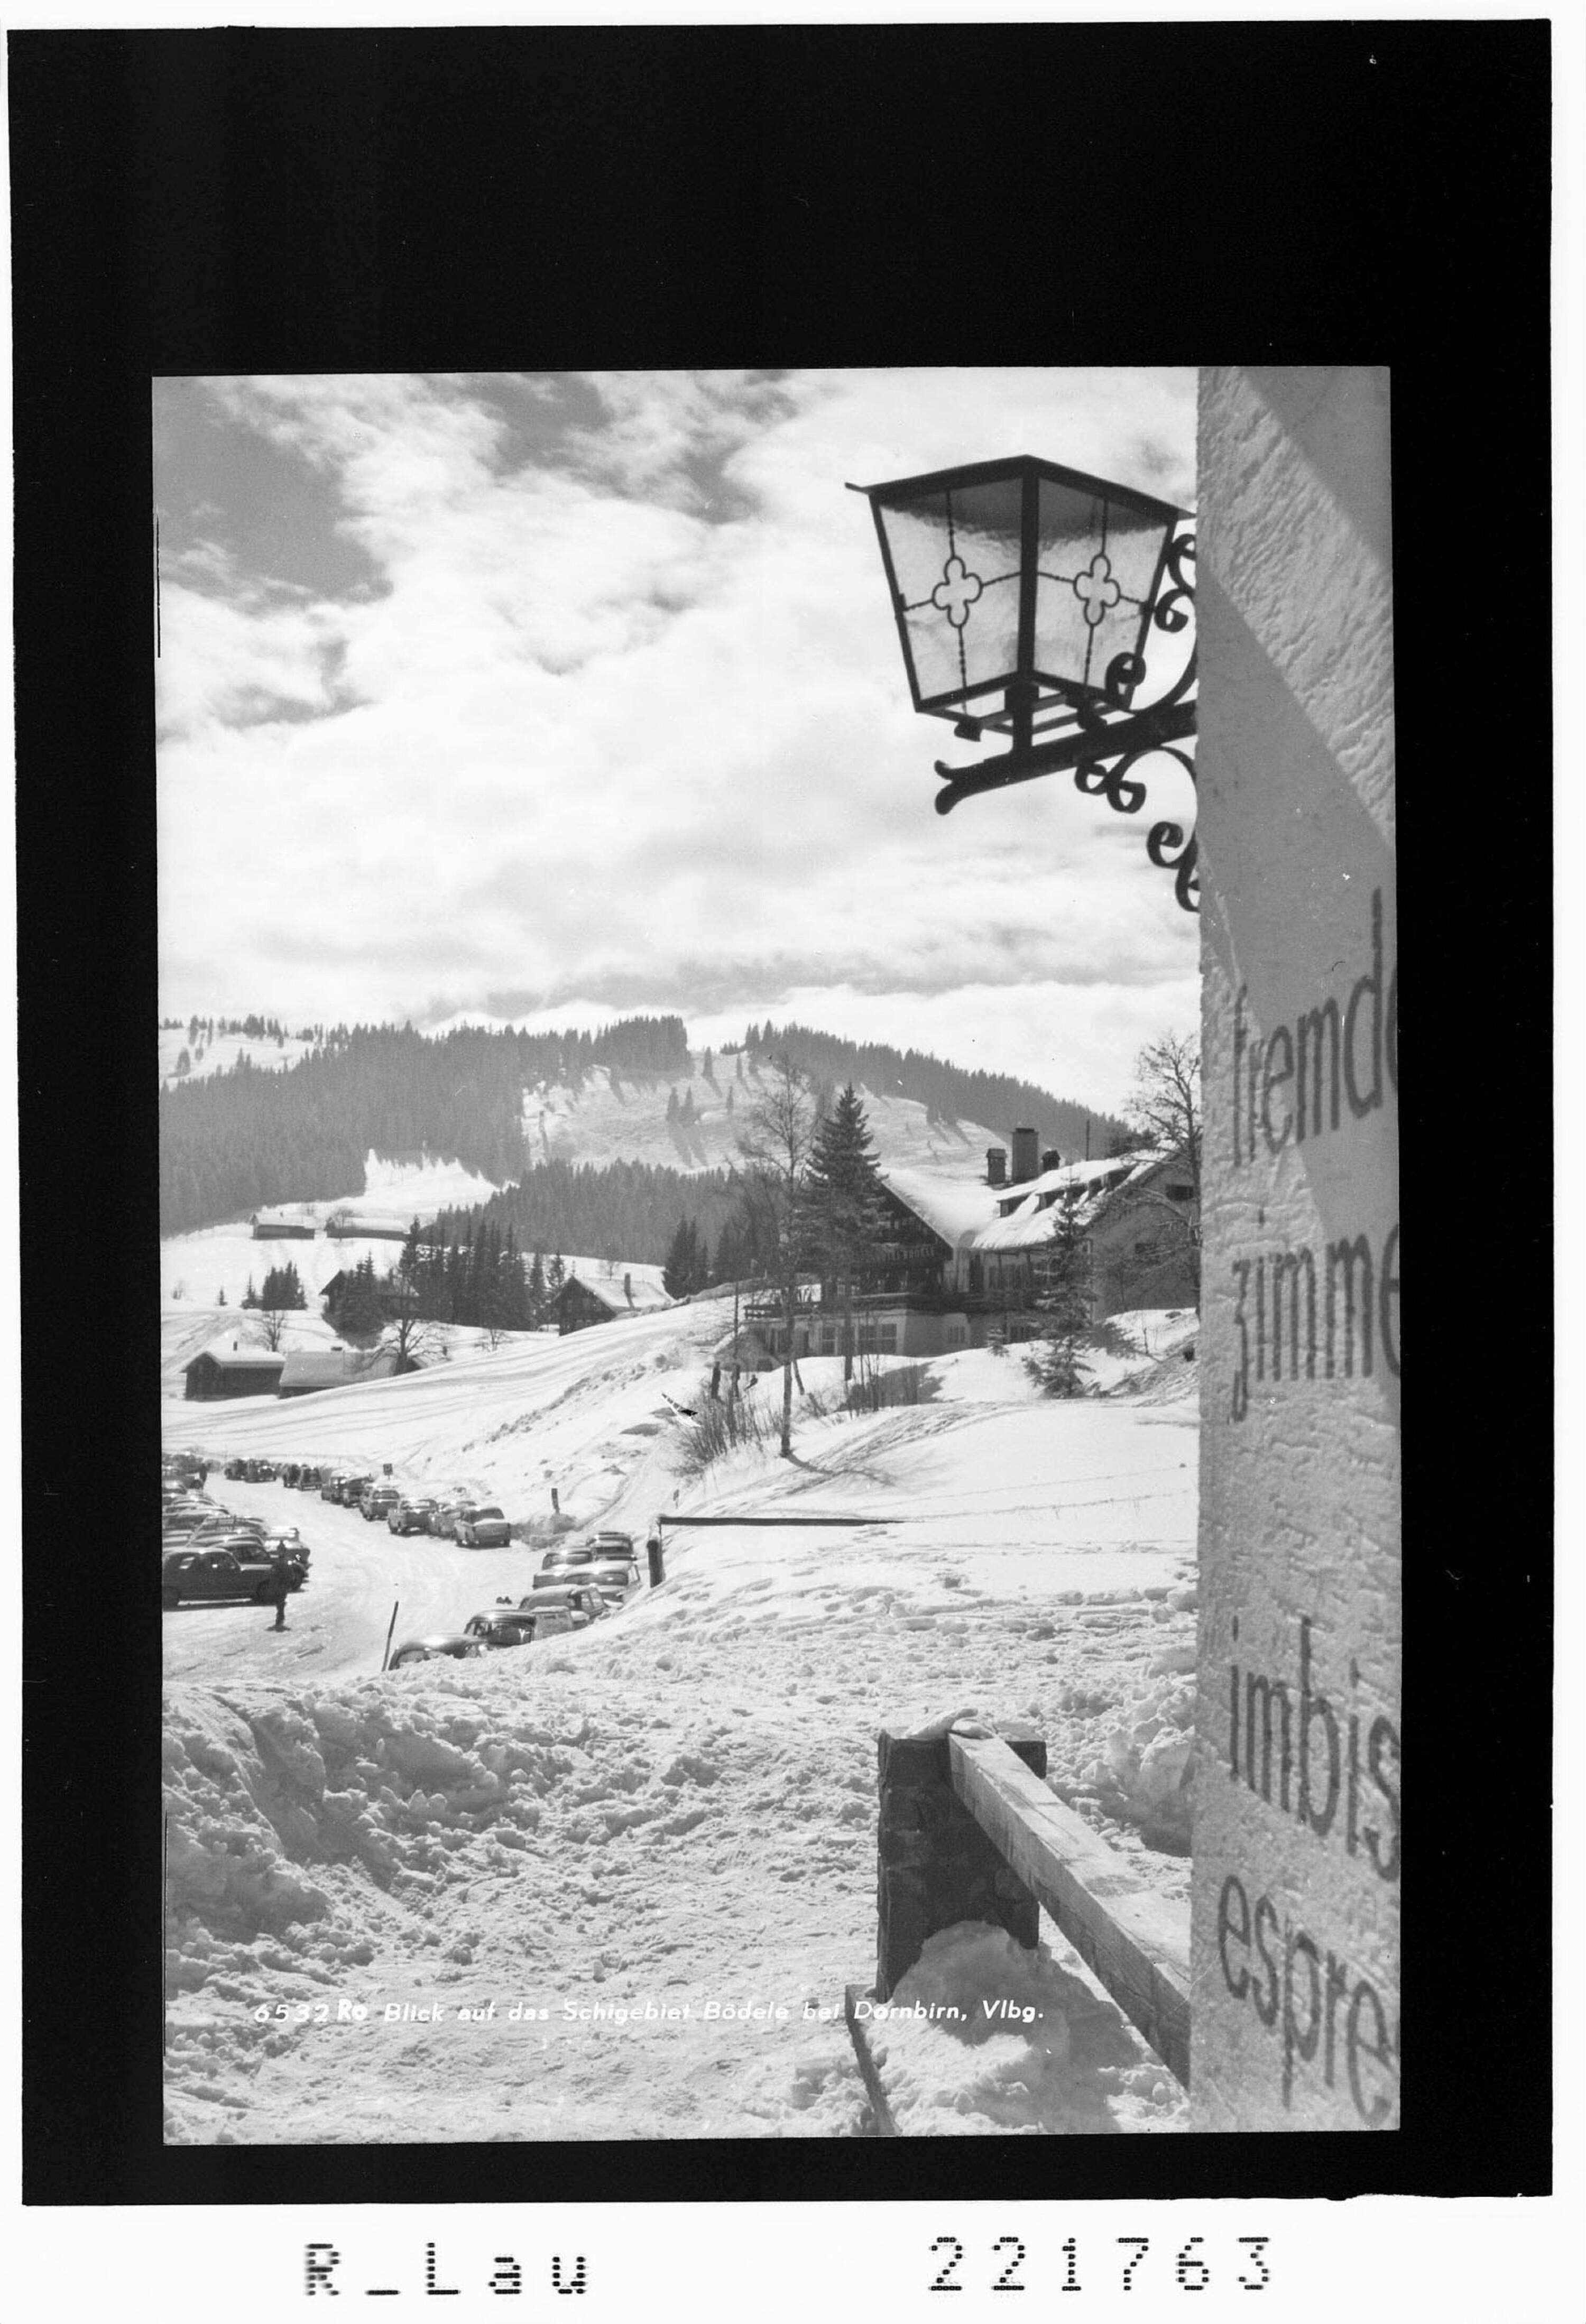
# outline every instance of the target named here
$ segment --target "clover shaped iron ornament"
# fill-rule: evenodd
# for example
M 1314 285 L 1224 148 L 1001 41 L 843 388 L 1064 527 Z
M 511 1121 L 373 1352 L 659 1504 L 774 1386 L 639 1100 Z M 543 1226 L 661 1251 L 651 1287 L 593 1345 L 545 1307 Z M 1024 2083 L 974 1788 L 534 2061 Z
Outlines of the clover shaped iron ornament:
M 1072 584 L 1075 595 L 1081 599 L 1085 621 L 1093 628 L 1098 627 L 1112 606 L 1119 603 L 1122 594 L 1120 586 L 1112 574 L 1111 561 L 1105 552 L 1098 552 L 1093 558 L 1089 567 L 1075 576 Z
M 978 576 L 968 571 L 962 558 L 955 554 L 949 557 L 944 568 L 944 579 L 933 588 L 931 602 L 938 610 L 945 613 L 955 630 L 962 630 L 968 620 L 970 609 L 982 593 L 983 584 Z

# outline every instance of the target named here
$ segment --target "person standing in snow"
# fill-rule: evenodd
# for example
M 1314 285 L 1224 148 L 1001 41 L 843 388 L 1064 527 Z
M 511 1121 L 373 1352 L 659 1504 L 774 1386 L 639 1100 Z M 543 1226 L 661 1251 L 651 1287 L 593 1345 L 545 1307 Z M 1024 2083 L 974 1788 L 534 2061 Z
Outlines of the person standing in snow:
M 275 1609 L 275 1620 L 272 1626 L 273 1631 L 284 1631 L 288 1627 L 284 1617 L 289 1587 L 289 1575 L 285 1558 L 276 1560 L 275 1569 L 266 1597 L 266 1602 L 273 1602 Z

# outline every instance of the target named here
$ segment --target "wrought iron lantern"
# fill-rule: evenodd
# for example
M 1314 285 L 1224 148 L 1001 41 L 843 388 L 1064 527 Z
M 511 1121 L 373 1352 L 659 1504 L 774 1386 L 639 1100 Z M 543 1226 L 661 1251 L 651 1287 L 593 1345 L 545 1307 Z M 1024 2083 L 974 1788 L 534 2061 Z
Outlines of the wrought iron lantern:
M 862 488 L 874 517 L 915 710 L 950 720 L 963 740 L 1005 733 L 1011 745 L 1006 754 L 956 770 L 937 761 L 937 812 L 947 814 L 962 798 L 1062 770 L 1074 770 L 1077 788 L 1126 815 L 1139 812 L 1147 788 L 1131 772 L 1143 757 L 1163 751 L 1194 779 L 1194 665 L 1192 623 L 1194 540 L 1186 513 L 1169 503 L 1024 455 Z M 1179 903 L 1196 909 L 1195 839 L 1175 822 L 1158 821 L 1147 837 L 1150 860 L 1173 872 Z M 1164 660 L 1173 668 L 1157 690 Z

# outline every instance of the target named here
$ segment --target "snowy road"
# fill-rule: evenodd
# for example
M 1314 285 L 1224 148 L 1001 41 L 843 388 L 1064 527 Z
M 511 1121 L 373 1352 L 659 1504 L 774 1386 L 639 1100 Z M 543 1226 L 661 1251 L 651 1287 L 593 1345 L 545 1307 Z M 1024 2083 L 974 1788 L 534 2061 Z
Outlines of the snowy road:
M 209 1480 L 215 1496 L 236 1514 L 298 1526 L 312 1554 L 309 1581 L 288 1603 L 286 1632 L 274 1632 L 274 1608 L 188 1605 L 164 1614 L 164 1674 L 167 1679 L 232 1681 L 240 1676 L 290 1682 L 378 1673 L 393 1605 L 401 1605 L 393 1643 L 430 1629 L 456 1629 L 502 1594 L 527 1595 L 542 1553 L 520 1544 L 506 1550 L 464 1550 L 450 1542 L 425 1536 L 392 1536 L 383 1521 L 368 1524 L 356 1510 L 320 1501 L 317 1494 L 216 1478 Z

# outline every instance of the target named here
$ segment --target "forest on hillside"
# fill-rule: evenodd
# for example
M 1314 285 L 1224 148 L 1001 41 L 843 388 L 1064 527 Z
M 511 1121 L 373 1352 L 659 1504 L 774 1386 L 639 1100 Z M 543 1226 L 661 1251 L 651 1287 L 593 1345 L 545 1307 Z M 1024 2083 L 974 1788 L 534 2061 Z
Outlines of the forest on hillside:
M 714 1249 L 732 1206 L 723 1172 L 690 1176 L 633 1164 L 600 1170 L 531 1161 L 521 1133 L 524 1089 L 582 1086 L 595 1067 L 643 1081 L 686 1081 L 691 1073 L 687 1029 L 680 1015 L 623 1019 L 595 1033 L 456 1028 L 437 1038 L 405 1025 L 314 1028 L 314 1047 L 294 1065 L 274 1071 L 249 1064 L 161 1087 L 159 1097 L 160 1225 L 167 1236 L 245 1216 L 261 1205 L 327 1199 L 361 1192 L 366 1156 L 453 1158 L 521 1197 L 500 1219 L 513 1225 L 521 1247 L 660 1261 L 682 1215 Z M 828 1105 L 844 1084 L 922 1103 L 935 1122 L 974 1121 L 1005 1139 L 1021 1123 L 1068 1157 L 1103 1151 L 1120 1123 L 1016 1078 L 963 1069 L 920 1052 L 844 1040 L 791 1022 L 781 1027 L 750 1025 L 741 1050 L 722 1052 L 705 1072 L 733 1080 L 784 1052 L 806 1072 Z M 238 1020 L 269 1032 L 274 1019 Z M 691 1092 L 676 1118 L 690 1119 Z
M 457 1160 L 499 1184 L 520 1176 L 527 1164 L 521 1128 L 522 1089 L 545 1083 L 579 1087 L 597 1065 L 641 1074 L 687 1074 L 687 1035 L 680 1017 L 622 1019 L 595 1034 L 575 1030 L 538 1034 L 459 1028 L 436 1039 L 404 1027 L 335 1027 L 297 1064 L 280 1071 L 254 1067 L 244 1059 L 232 1069 L 161 1088 L 159 1098 L 160 1219 L 162 1235 L 186 1231 L 246 1214 L 262 1204 L 329 1198 L 362 1191 L 366 1154 L 390 1158 L 420 1152 Z
M 785 1054 L 809 1076 L 827 1106 L 849 1081 L 882 1096 L 908 1099 L 925 1105 L 929 1120 L 948 1125 L 960 1120 L 976 1122 L 998 1133 L 1004 1144 L 1015 1126 L 1034 1127 L 1042 1146 L 1056 1145 L 1068 1162 L 1084 1155 L 1088 1123 L 1091 1153 L 1104 1155 L 1111 1137 L 1124 1130 L 1122 1121 L 1017 1078 L 957 1067 L 924 1052 L 842 1039 L 792 1022 L 779 1028 L 769 1020 L 763 1026 L 749 1025 L 742 1047 L 753 1060 Z
M 729 1173 L 718 1170 L 687 1174 L 665 1167 L 620 1161 L 602 1167 L 553 1160 L 528 1169 L 520 1180 L 476 1207 L 439 1215 L 432 1231 L 434 1240 L 446 1245 L 484 1231 L 512 1231 L 523 1254 L 574 1254 L 603 1260 L 664 1264 L 681 1221 L 687 1221 L 714 1254 L 739 1204 Z

